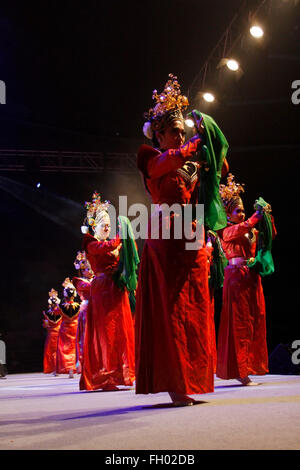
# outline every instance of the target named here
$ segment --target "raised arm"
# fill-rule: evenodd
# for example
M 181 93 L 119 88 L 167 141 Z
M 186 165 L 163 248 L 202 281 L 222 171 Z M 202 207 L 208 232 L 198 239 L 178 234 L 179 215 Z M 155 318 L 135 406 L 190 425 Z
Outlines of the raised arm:
M 114 250 L 119 246 L 121 242 L 119 236 L 118 236 L 111 240 L 107 241 L 99 241 L 95 239 L 95 238 L 88 234 L 85 234 L 83 244 L 84 250 L 88 252 L 91 255 L 103 254 L 105 252 L 110 252 Z
M 144 175 L 147 178 L 157 178 L 171 171 L 181 168 L 185 161 L 192 157 L 200 148 L 202 140 L 197 134 L 183 145 L 177 149 L 170 149 L 162 153 L 151 147 L 146 145 L 142 145 L 138 153 L 137 165 L 139 169 Z
M 245 234 L 261 220 L 262 216 L 262 214 L 258 211 L 256 211 L 250 218 L 245 221 L 241 223 L 232 225 L 225 228 L 220 231 L 220 235 L 223 240 L 223 241 L 227 242 L 239 237 Z

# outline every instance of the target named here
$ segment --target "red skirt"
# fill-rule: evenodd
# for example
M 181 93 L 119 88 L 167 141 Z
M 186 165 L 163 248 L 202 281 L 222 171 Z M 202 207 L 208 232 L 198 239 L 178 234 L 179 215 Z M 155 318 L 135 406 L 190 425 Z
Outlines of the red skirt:
M 246 266 L 242 267 L 230 266 L 225 267 L 225 276 L 223 290 L 223 302 L 218 336 L 217 357 L 217 369 L 216 373 L 218 377 L 225 379 L 243 378 L 249 375 L 265 375 L 268 371 L 268 355 L 266 337 L 266 324 L 265 301 L 260 276 Z
M 76 371 L 76 336 L 78 321 L 78 316 L 74 319 L 69 319 L 64 317 L 60 329 L 58 339 L 57 349 L 56 368 L 56 372 L 60 374 L 68 374 L 70 370 Z
M 212 339 L 213 329 L 210 298 L 208 284 L 208 269 L 207 254 L 205 248 L 197 250 L 185 250 L 185 240 L 174 240 L 150 239 L 145 242 L 142 256 L 137 293 L 136 314 L 136 393 L 144 393 L 173 392 L 185 394 L 200 394 L 214 391 L 214 377 L 212 347 Z
M 91 284 L 91 294 L 88 306 L 86 323 L 81 380 L 80 381 L 80 390 L 94 390 L 104 388 L 108 386 L 127 385 L 132 386 L 135 380 L 134 363 L 134 330 L 131 310 L 127 291 L 121 291 L 115 284 L 110 276 L 103 273 L 94 278 Z
M 88 300 L 83 300 L 80 306 L 80 310 L 78 318 L 78 322 L 76 338 L 76 370 L 81 373 L 81 366 L 83 361 L 83 357 L 84 339 L 85 333 L 86 317 L 88 305 Z
M 48 320 L 47 334 L 44 347 L 43 366 L 43 371 L 45 374 L 53 372 L 56 370 L 56 358 L 58 338 L 61 321 L 57 323 L 53 324 Z
M 211 348 L 213 360 L 213 368 L 215 374 L 216 372 L 217 354 L 216 343 L 216 339 L 215 318 L 215 308 L 214 293 L 213 289 L 210 289 L 210 301 L 211 321 L 210 323 L 211 327 L 211 336 L 210 334 L 211 340 Z

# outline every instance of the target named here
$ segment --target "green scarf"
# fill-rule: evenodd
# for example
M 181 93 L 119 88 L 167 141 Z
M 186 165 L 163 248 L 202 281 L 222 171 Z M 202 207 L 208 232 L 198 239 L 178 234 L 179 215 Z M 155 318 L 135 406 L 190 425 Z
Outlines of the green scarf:
M 219 192 L 219 187 L 223 163 L 225 159 L 229 145 L 224 135 L 212 117 L 200 112 L 194 109 L 187 117 L 194 120 L 194 115 L 199 119 L 203 116 L 204 130 L 204 145 L 202 146 L 200 160 L 207 163 L 201 168 L 200 179 L 199 197 L 198 204 L 204 204 L 204 212 L 205 226 L 209 229 L 215 231 L 219 230 L 227 226 L 227 216 Z
M 209 285 L 211 288 L 218 289 L 223 287 L 224 277 L 224 268 L 228 265 L 228 261 L 223 250 L 218 234 L 210 230 L 209 229 L 208 234 L 212 242 L 213 250 L 212 254 L 213 260 L 212 264 L 210 268 L 210 272 Z
M 253 261 L 248 261 L 249 268 L 253 269 L 257 272 L 262 276 L 266 276 L 272 274 L 274 271 L 274 264 L 271 251 L 272 249 L 272 224 L 271 215 L 267 212 L 263 211 L 263 218 L 258 222 L 257 229 L 259 230 L 256 255 Z M 267 204 L 261 196 L 258 200 L 256 200 L 254 208 L 261 211 Z
M 120 258 L 117 270 L 113 275 L 113 279 L 116 285 L 122 290 L 127 289 L 129 294 L 130 305 L 133 313 L 135 310 L 135 293 L 137 286 L 137 268 L 140 260 L 139 257 L 131 224 L 128 218 L 124 216 L 119 216 L 118 219 L 121 234 L 123 235 L 122 243 L 122 247 L 120 251 Z

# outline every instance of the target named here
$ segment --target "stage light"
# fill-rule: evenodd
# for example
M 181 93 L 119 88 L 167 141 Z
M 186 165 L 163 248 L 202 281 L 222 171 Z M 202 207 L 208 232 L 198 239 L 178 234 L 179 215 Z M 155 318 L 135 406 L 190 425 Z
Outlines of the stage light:
M 213 93 L 207 92 L 203 94 L 203 97 L 205 101 L 209 102 L 213 102 L 215 99 L 214 95 L 212 94 Z
M 37 188 L 40 188 L 41 184 L 39 181 L 36 185 Z
M 194 127 L 194 121 L 191 119 L 186 119 L 185 122 L 186 126 L 190 127 L 190 128 Z
M 250 29 L 250 34 L 255 38 L 261 38 L 264 34 L 264 32 L 261 27 L 257 25 L 253 25 Z
M 228 59 L 226 63 L 227 67 L 231 70 L 233 71 L 237 71 L 239 68 L 239 64 L 236 60 L 232 59 Z

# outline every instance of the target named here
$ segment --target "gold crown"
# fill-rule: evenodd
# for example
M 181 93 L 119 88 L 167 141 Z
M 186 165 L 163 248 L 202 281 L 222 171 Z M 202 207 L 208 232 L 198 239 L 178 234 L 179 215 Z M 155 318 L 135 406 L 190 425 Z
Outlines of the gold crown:
M 98 214 L 103 211 L 107 211 L 108 208 L 110 204 L 110 202 L 106 200 L 107 201 L 102 202 L 101 197 L 99 193 L 95 191 L 92 196 L 92 201 L 90 202 L 85 202 L 85 208 L 87 209 L 87 213 L 86 220 L 88 225 L 92 227 L 96 226 L 95 220 Z
M 75 269 L 80 270 L 78 269 L 83 269 L 89 265 L 89 263 L 86 257 L 86 255 L 85 251 L 79 251 L 74 262 Z
M 65 288 L 70 287 L 75 288 L 71 281 L 69 277 L 67 277 L 62 284 L 63 287 Z
M 228 206 L 233 199 L 240 199 L 240 193 L 244 192 L 244 184 L 240 184 L 235 182 L 234 179 L 234 175 L 230 172 L 227 178 L 227 185 L 221 184 L 219 189 L 222 200 L 225 206 Z
M 152 99 L 154 99 L 156 103 L 154 107 L 149 109 L 149 111 L 145 114 L 145 118 L 150 121 L 154 120 L 161 117 L 169 111 L 176 109 L 181 110 L 185 109 L 189 104 L 187 97 L 181 94 L 180 86 L 177 80 L 177 77 L 172 74 L 169 74 L 169 80 L 166 82 L 163 93 L 158 94 L 157 90 L 154 89 Z
M 83 260 L 86 260 L 86 255 L 85 251 L 80 251 L 77 253 L 76 260 L 79 262 Z
M 57 297 L 58 293 L 55 289 L 52 288 L 50 292 L 48 293 L 49 295 L 49 297 Z

